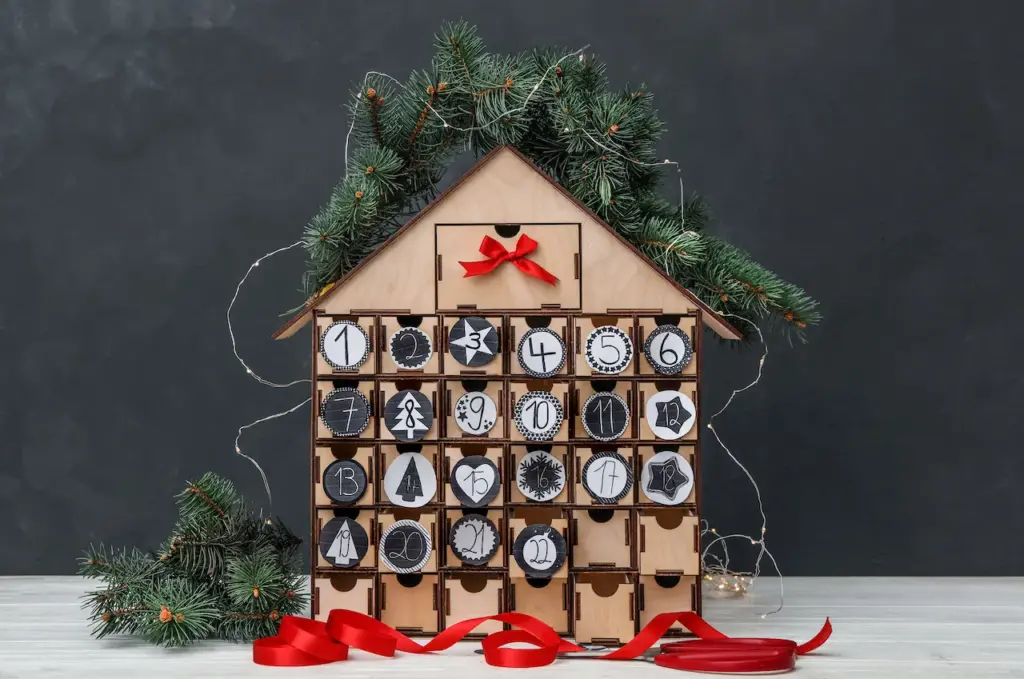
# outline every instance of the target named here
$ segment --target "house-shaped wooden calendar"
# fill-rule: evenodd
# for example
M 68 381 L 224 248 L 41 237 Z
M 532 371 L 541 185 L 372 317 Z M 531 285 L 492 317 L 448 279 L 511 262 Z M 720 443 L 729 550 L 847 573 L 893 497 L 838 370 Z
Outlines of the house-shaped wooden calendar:
M 627 640 L 657 612 L 700 609 L 699 446 L 701 323 L 727 339 L 739 339 L 739 333 L 511 147 L 496 149 L 334 285 L 314 299 L 274 336 L 289 337 L 312 318 L 313 402 L 311 459 L 312 615 L 323 620 L 334 607 L 364 611 L 405 632 L 430 635 L 461 619 L 515 610 L 531 614 L 582 642 L 618 643 Z

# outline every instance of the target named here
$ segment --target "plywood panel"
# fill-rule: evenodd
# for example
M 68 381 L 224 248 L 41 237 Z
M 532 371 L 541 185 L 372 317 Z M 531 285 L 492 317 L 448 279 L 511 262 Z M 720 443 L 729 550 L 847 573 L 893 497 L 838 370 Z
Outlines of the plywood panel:
M 360 575 L 353 573 L 341 573 L 336 575 L 326 576 L 319 576 L 314 579 L 313 610 L 315 619 L 325 621 L 333 609 L 346 609 L 364 613 L 371 616 L 375 615 L 375 581 L 373 575 Z
M 633 533 L 629 509 L 615 510 L 607 521 L 599 521 L 598 518 L 605 518 L 598 514 L 595 519 L 589 512 L 593 510 L 573 509 L 572 513 L 573 523 L 573 532 L 572 568 L 632 568 L 633 547 L 632 542 Z
M 639 550 L 639 573 L 647 575 L 667 574 L 698 575 L 700 566 L 699 551 L 699 520 L 692 510 L 675 508 L 639 510 L 640 543 Z
M 594 573 L 574 575 L 574 585 L 576 601 L 575 614 L 575 638 L 578 643 L 604 642 L 621 643 L 629 640 L 635 635 L 634 588 L 632 576 L 628 574 Z
M 425 574 L 415 586 L 407 587 L 401 582 L 409 582 L 415 579 L 401 578 L 397 575 L 388 573 L 380 576 L 381 586 L 381 606 L 380 617 L 381 621 L 407 633 L 434 633 L 438 631 L 439 618 L 438 613 L 438 574 Z
M 528 614 L 537 618 L 549 625 L 562 635 L 571 634 L 570 602 L 569 581 L 563 578 L 550 580 L 528 580 L 521 578 L 510 578 L 511 600 L 511 610 Z
M 639 618 L 639 624 L 641 628 L 647 624 L 658 614 L 670 612 L 695 611 L 694 591 L 698 584 L 697 576 L 679 576 L 676 584 L 671 587 L 662 586 L 656 577 L 651 575 L 641 575 L 639 584 L 640 590 L 639 601 L 640 605 Z M 680 631 L 686 629 L 676 622 L 670 629 Z M 665 579 L 676 580 L 674 576 Z
M 447 626 L 466 619 L 495 615 L 502 612 L 504 592 L 504 578 L 500 576 L 490 576 L 482 574 L 447 574 L 443 577 L 444 595 L 444 619 Z M 502 630 L 502 622 L 490 621 L 481 624 L 474 629 L 473 636 L 484 635 Z

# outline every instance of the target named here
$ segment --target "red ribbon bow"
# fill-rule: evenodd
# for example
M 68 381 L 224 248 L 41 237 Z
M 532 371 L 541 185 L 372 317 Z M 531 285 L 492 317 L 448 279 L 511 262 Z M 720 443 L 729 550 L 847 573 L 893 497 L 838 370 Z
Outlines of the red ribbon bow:
M 422 646 L 386 624 L 364 614 L 337 608 L 331 612 L 326 623 L 292 616 L 284 616 L 277 636 L 254 641 L 253 661 L 261 665 L 284 666 L 316 665 L 347 660 L 349 647 L 391 658 L 398 651 L 419 654 L 448 649 L 484 621 L 497 620 L 519 628 L 492 633 L 482 641 L 484 660 L 493 667 L 528 668 L 550 665 L 561 655 L 585 651 L 582 647 L 564 640 L 547 624 L 529 615 L 513 612 L 465 620 L 447 628 Z M 601 656 L 585 656 L 608 660 L 630 660 L 643 656 L 677 621 L 697 636 L 697 640 L 663 644 L 654 660 L 657 665 L 674 669 L 702 672 L 767 672 L 793 670 L 796 657 L 811 652 L 826 642 L 832 630 L 828 619 L 815 637 L 803 644 L 784 639 L 756 638 L 729 638 L 691 611 L 658 614 L 630 641 L 620 648 Z M 528 643 L 536 648 L 506 648 L 511 643 Z
M 517 242 L 514 253 L 507 251 L 501 244 L 490 237 L 485 235 L 478 250 L 489 259 L 472 262 L 459 262 L 466 270 L 464 277 L 488 274 L 507 260 L 524 273 L 544 281 L 554 286 L 558 279 L 539 265 L 526 258 L 537 249 L 538 243 L 523 233 Z

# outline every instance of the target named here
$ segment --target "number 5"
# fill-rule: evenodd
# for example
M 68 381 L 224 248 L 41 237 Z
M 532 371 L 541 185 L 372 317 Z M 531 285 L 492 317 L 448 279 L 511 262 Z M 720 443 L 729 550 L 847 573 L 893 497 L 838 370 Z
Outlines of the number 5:
M 616 354 L 616 358 L 612 361 L 608 361 L 601 359 L 603 363 L 611 365 L 617 364 L 622 359 L 622 353 L 615 343 L 609 344 L 605 340 L 616 339 L 604 334 L 601 338 L 601 348 L 605 349 L 609 348 L 614 350 Z

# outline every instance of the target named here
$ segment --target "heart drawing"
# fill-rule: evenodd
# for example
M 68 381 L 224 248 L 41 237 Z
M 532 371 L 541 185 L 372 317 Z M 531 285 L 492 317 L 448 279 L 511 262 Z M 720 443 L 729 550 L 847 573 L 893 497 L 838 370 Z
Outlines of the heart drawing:
M 481 501 L 496 482 L 495 470 L 493 466 L 485 464 L 477 466 L 461 465 L 456 469 L 454 474 L 456 482 L 464 493 L 475 503 Z

